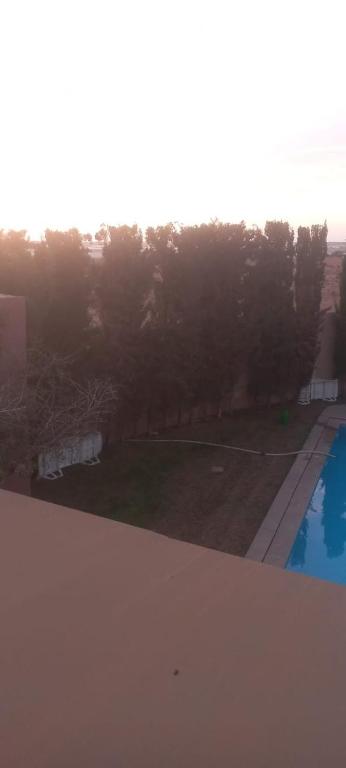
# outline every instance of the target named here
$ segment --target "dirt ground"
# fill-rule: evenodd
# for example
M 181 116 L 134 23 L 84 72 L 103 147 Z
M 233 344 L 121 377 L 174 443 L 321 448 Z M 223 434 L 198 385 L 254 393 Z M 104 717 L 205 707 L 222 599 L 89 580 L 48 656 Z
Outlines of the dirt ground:
M 224 449 L 165 443 L 144 442 L 140 443 L 121 443 L 104 452 L 100 464 L 94 467 L 76 466 L 64 471 L 64 477 L 56 481 L 33 481 L 32 496 L 151 529 L 165 535 L 238 555 L 245 554 L 295 457 L 265 457 L 239 453 Z M 231 444 L 263 451 L 282 452 L 299 450 L 325 404 L 316 401 L 307 407 L 289 406 L 289 425 L 280 424 L 280 408 L 253 410 L 236 414 L 231 417 L 193 425 L 163 433 L 160 437 L 167 439 L 187 439 Z M 213 473 L 212 467 L 223 467 L 223 472 Z

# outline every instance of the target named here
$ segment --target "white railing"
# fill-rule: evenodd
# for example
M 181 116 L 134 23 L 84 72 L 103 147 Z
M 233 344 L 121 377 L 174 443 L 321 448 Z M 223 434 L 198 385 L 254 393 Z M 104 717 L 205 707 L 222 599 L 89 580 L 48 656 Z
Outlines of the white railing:
M 298 404 L 303 405 L 308 405 L 313 400 L 322 400 L 328 402 L 334 402 L 337 400 L 339 389 L 338 379 L 329 380 L 317 379 L 313 379 L 309 384 L 301 389 L 298 399 Z
M 52 480 L 63 476 L 62 469 L 71 465 L 80 463 L 90 465 L 99 463 L 99 455 L 102 449 L 102 436 L 100 432 L 93 432 L 82 437 L 74 438 L 65 441 L 62 447 L 47 451 L 40 454 L 38 460 L 38 477 Z

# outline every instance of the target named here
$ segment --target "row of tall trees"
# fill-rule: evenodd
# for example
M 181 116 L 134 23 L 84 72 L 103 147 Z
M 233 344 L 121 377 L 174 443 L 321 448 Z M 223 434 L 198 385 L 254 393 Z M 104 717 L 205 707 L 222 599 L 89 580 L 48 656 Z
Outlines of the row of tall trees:
M 145 236 L 137 226 L 105 227 L 97 234 L 104 246 L 102 259 L 92 259 L 78 230 L 63 232 L 47 231 L 42 243 L 31 243 L 22 232 L 0 232 L 0 292 L 26 295 L 30 342 L 39 340 L 45 349 L 58 353 L 76 355 L 77 374 L 112 376 L 118 384 L 119 405 L 128 416 L 135 419 L 144 411 L 164 410 L 205 401 L 222 404 L 224 396 L 232 393 L 241 376 L 247 380 L 248 392 L 256 399 L 267 401 L 274 395 L 285 397 L 296 392 L 310 377 L 317 352 L 323 268 L 327 245 L 327 226 L 300 227 L 296 239 L 287 222 L 268 222 L 264 230 L 215 221 L 197 226 L 176 227 L 171 224 L 146 230 Z
M 335 356 L 336 371 L 338 376 L 345 379 L 346 375 L 346 257 L 343 257 L 340 281 L 340 297 L 336 317 L 336 333 Z

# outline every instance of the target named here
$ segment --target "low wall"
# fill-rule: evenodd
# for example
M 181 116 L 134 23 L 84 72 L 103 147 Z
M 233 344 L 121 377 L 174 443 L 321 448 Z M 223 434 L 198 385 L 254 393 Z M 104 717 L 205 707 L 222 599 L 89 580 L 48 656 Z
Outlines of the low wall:
M 203 402 L 194 406 L 183 404 L 180 408 L 176 407 L 164 412 L 143 413 L 137 419 L 129 418 L 121 412 L 111 421 L 105 425 L 99 426 L 106 444 L 156 433 L 160 433 L 166 430 L 204 421 L 220 418 L 224 415 L 229 416 L 238 411 L 252 408 L 259 404 L 248 395 L 243 393 L 241 397 L 238 392 L 237 395 L 225 397 L 221 403 Z M 283 400 L 274 395 L 265 405 L 277 405 Z M 295 395 L 291 393 L 285 398 L 285 402 L 294 399 Z

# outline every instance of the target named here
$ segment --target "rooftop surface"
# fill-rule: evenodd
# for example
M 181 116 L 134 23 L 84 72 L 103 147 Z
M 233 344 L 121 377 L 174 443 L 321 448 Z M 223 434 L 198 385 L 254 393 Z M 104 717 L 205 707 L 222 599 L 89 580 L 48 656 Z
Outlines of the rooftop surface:
M 1 688 L 0 736 L 3 767 L 10 768 L 164 768 L 187 766 L 229 768 L 295 768 L 322 765 L 344 766 L 346 757 L 345 727 L 346 711 L 346 588 L 300 576 L 273 567 L 172 540 L 162 536 L 91 515 L 2 491 L 0 495 Z

